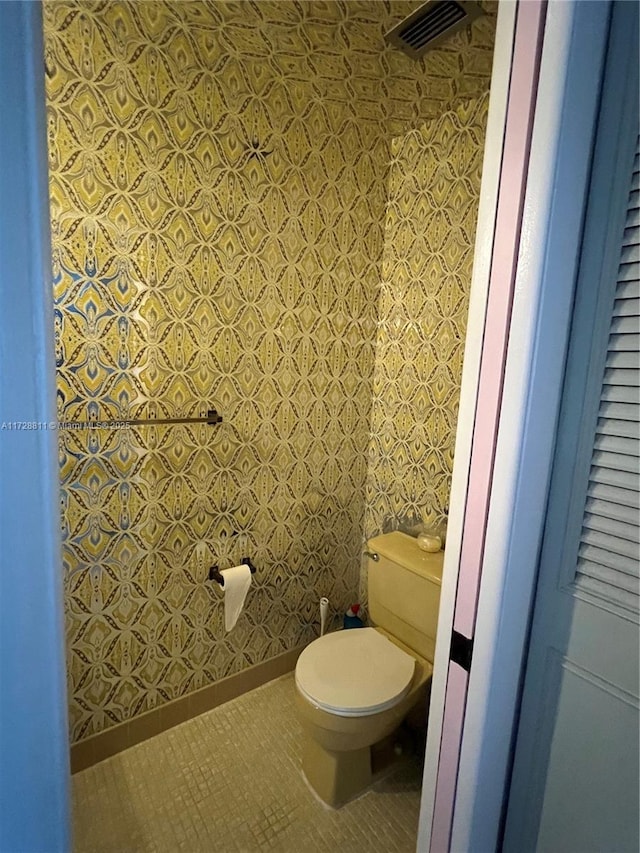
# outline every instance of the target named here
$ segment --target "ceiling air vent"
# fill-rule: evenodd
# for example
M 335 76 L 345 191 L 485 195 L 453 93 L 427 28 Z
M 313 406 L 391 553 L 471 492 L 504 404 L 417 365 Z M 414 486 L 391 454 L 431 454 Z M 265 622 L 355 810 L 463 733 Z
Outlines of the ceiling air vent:
M 478 3 L 471 0 L 429 0 L 385 35 L 386 40 L 416 60 L 422 57 L 425 52 L 484 13 Z

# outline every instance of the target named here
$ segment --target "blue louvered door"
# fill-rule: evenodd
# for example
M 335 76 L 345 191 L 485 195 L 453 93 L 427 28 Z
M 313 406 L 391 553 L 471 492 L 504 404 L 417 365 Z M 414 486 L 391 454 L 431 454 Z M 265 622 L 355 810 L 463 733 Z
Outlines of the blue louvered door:
M 639 281 L 640 214 L 638 119 L 638 4 L 613 3 L 613 15 L 584 231 L 562 405 L 541 558 L 503 846 L 506 852 L 546 851 L 550 853 L 636 853 L 639 848 L 639 500 L 639 459 L 640 289 Z

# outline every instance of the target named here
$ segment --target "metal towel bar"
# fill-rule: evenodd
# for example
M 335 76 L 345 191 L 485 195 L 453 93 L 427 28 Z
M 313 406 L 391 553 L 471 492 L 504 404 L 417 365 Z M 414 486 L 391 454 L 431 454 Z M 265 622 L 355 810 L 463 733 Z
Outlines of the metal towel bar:
M 127 426 L 156 425 L 184 424 L 195 423 L 205 423 L 209 425 L 215 425 L 221 423 L 223 419 L 215 409 L 210 409 L 206 416 L 187 418 L 188 417 L 176 418 L 153 418 L 131 419 L 96 421 L 91 420 L 83 421 L 63 421 L 58 424 L 58 429 L 73 429 L 81 427 L 94 428 L 108 428 L 109 426 L 116 425 L 120 428 Z

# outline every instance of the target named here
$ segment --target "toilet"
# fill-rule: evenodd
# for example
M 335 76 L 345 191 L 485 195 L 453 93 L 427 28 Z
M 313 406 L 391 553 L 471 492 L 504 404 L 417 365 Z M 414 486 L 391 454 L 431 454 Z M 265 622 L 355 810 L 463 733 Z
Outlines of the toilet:
M 322 801 L 333 807 L 339 807 L 359 794 L 374 781 L 372 756 L 377 746 L 394 732 L 411 711 L 415 710 L 425 718 L 433 662 L 444 552 L 429 553 L 420 549 L 415 538 L 400 532 L 392 532 L 369 540 L 367 553 L 369 614 L 374 627 L 337 631 L 316 639 L 300 654 L 295 671 L 296 702 L 304 736 L 302 768 L 307 781 Z

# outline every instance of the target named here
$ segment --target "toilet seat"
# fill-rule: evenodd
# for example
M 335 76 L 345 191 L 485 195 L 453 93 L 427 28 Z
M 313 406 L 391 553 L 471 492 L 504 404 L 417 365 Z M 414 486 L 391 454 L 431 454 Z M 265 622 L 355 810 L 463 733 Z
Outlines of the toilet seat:
M 374 628 L 363 628 L 334 632 L 314 641 L 300 654 L 295 671 L 296 685 L 301 694 L 315 706 L 338 716 L 354 717 L 377 713 L 390 708 L 399 703 L 409 692 L 415 669 L 415 659 L 394 644 Z

